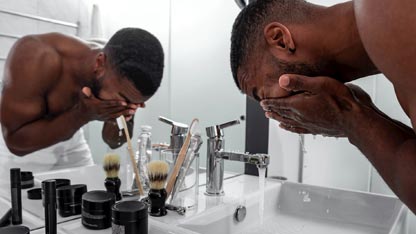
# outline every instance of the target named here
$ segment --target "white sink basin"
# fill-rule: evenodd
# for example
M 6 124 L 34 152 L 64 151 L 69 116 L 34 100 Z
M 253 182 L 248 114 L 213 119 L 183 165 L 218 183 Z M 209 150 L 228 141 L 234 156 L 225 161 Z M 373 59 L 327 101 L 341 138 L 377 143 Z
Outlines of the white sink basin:
M 180 226 L 202 234 L 215 234 L 258 233 L 266 234 L 270 233 L 277 234 L 356 234 L 382 234 L 405 233 L 405 224 L 407 209 L 397 198 L 379 195 L 300 184 L 288 182 L 282 183 L 277 183 L 271 180 L 267 180 L 266 187 L 263 225 L 260 225 L 259 202 L 260 198 L 260 191 L 245 195 L 244 199 L 240 199 L 240 203 L 224 204 L 209 209 L 184 221 Z M 234 217 L 234 213 L 238 205 L 244 205 L 248 213 L 243 221 L 237 222 Z

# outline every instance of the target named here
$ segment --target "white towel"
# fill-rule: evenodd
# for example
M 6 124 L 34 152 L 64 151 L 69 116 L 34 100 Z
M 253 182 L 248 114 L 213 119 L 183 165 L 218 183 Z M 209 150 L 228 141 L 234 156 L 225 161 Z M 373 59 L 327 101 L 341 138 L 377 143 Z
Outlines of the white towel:
M 29 171 L 36 173 L 67 168 L 85 166 L 94 165 L 89 147 L 84 137 L 83 130 L 81 129 L 75 133 L 72 138 L 66 141 L 58 143 L 54 145 L 27 155 L 23 157 L 16 156 L 9 151 L 2 136 L 0 138 L 0 188 L 5 188 L 9 183 L 9 178 L 10 168 L 21 168 L 21 171 Z

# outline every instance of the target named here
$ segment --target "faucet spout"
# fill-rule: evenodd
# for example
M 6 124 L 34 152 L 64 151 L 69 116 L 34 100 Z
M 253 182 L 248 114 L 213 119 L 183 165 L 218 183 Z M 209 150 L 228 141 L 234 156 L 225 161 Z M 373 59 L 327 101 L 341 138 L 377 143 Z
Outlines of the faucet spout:
M 238 161 L 246 163 L 253 164 L 260 168 L 266 168 L 269 164 L 270 160 L 269 159 L 269 155 L 265 154 L 252 154 L 246 153 L 232 152 L 219 151 L 216 156 L 222 159 L 233 161 Z
M 259 168 L 266 168 L 269 164 L 269 156 L 265 154 L 254 154 L 234 152 L 226 152 L 224 149 L 224 137 L 223 128 L 229 127 L 237 124 L 240 122 L 238 120 L 234 120 L 223 124 L 207 127 L 206 130 L 208 138 L 207 153 L 207 162 L 206 166 L 207 172 L 206 174 L 207 178 L 206 186 L 206 190 L 205 194 L 212 196 L 219 196 L 224 194 L 223 190 L 224 170 L 224 160 L 237 161 L 256 165 Z

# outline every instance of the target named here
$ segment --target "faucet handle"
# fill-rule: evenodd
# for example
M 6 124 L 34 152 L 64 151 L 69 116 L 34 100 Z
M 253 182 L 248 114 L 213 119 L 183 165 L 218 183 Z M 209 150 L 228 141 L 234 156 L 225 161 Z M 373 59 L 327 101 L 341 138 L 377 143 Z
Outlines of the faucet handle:
M 172 126 L 171 134 L 174 135 L 179 135 L 186 134 L 188 130 L 188 125 L 178 122 L 172 120 L 162 116 L 159 116 L 158 119 L 162 122 L 168 124 Z
M 238 120 L 232 120 L 234 121 L 230 121 L 219 125 L 217 125 L 219 129 L 223 129 L 229 127 L 239 124 L 240 124 L 240 121 Z
M 221 131 L 225 128 L 239 124 L 240 124 L 240 121 L 238 120 L 234 120 L 222 124 L 209 127 L 206 128 L 206 132 L 209 138 L 217 137 L 221 136 L 220 137 L 224 136 L 223 131 Z

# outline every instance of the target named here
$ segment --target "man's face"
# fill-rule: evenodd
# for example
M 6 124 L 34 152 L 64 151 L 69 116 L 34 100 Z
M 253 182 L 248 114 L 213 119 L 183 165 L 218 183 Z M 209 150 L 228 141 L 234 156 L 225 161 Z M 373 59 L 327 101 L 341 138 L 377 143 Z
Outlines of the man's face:
M 267 98 L 277 98 L 290 95 L 290 93 L 279 86 L 279 79 L 282 74 L 297 74 L 311 76 L 315 76 L 320 74 L 320 70 L 318 64 L 310 64 L 298 62 L 284 62 L 270 56 L 264 56 L 264 59 L 253 59 L 248 63 L 240 67 L 238 74 L 238 79 L 240 86 L 242 92 L 258 101 Z
M 119 75 L 112 69 L 107 69 L 105 73 L 102 77 L 97 77 L 94 81 L 91 87 L 93 94 L 98 98 L 104 100 L 115 100 L 122 101 L 126 102 L 129 107 L 133 109 L 137 109 L 139 107 L 144 107 L 146 102 L 150 97 L 144 97 L 136 88 L 132 82 L 126 78 Z

